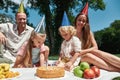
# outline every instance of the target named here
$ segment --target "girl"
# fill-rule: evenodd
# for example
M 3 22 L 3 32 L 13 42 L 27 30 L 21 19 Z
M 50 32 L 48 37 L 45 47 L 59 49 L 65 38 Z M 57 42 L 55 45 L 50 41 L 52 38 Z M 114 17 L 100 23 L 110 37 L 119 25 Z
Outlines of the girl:
M 49 53 L 49 48 L 48 47 L 44 45 L 44 42 L 46 38 L 46 37 L 45 33 L 44 35 L 39 33 L 37 33 L 33 31 L 31 34 L 31 36 L 28 42 L 27 40 L 24 45 L 23 43 L 23 45 L 18 52 L 17 55 L 15 63 L 13 67 L 18 67 L 16 68 L 23 67 L 27 67 L 40 66 L 41 65 L 42 66 L 43 66 L 45 61 L 47 61 Z M 39 49 L 38 53 L 32 53 L 33 51 L 34 46 L 35 47 Z M 41 64 L 39 65 L 37 64 Z

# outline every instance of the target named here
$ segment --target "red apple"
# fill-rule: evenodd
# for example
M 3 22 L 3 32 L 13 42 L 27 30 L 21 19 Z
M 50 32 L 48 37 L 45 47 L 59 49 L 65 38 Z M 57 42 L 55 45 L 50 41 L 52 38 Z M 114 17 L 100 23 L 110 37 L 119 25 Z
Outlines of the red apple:
M 98 67 L 94 66 L 93 66 L 91 68 L 94 72 L 95 73 L 95 77 L 99 77 L 100 75 L 100 69 Z
M 91 79 L 95 78 L 95 74 L 93 70 L 91 69 L 85 69 L 84 72 L 83 76 L 85 76 L 83 77 L 87 79 Z

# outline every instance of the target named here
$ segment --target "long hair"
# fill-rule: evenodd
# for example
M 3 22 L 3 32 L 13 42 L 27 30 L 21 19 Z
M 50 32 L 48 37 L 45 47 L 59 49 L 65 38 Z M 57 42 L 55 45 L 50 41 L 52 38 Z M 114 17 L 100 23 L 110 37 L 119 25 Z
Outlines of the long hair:
M 90 32 L 90 27 L 89 22 L 88 15 L 85 15 L 86 16 L 87 20 L 85 25 L 82 30 L 82 40 L 81 38 L 82 44 L 82 49 L 86 49 L 90 47 L 91 45 Z M 76 16 L 75 21 L 75 29 L 77 25 L 76 26 L 77 19 L 80 15 L 84 15 L 84 14 L 80 13 Z
M 36 34 L 34 31 L 31 33 L 31 36 L 28 42 L 27 47 L 26 54 L 24 60 L 24 65 L 27 67 L 32 67 L 32 51 L 33 43 L 32 38 L 34 38 Z

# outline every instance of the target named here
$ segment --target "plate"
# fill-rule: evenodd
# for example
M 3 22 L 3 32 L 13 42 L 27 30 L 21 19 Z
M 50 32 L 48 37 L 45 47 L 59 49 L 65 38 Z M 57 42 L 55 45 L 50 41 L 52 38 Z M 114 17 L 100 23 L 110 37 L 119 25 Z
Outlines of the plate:
M 72 75 L 74 79 L 75 80 L 88 80 L 84 78 L 80 78 L 76 76 L 74 76 L 73 72 Z M 103 76 L 100 75 L 99 77 L 91 79 L 87 79 L 90 80 L 98 80 Z
M 75 80 L 98 80 L 102 77 L 105 72 L 106 74 L 106 71 L 102 70 L 100 70 L 100 76 L 96 78 L 90 79 L 80 78 L 76 76 L 73 74 L 73 69 L 71 72 L 74 79 Z

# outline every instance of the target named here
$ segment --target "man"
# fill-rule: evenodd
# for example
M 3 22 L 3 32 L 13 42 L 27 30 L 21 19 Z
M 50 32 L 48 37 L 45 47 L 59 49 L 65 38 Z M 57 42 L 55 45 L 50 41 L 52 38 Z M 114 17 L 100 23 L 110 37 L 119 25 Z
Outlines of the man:
M 5 58 L 9 60 L 9 59 L 13 61 L 11 62 L 15 62 L 15 60 L 17 58 L 15 58 L 17 54 L 16 54 L 19 49 L 25 41 L 29 39 L 32 31 L 33 31 L 33 28 L 29 26 L 26 24 L 27 20 L 27 17 L 24 11 L 24 7 L 22 1 L 21 3 L 17 13 L 16 14 L 16 24 L 7 23 L 1 24 L 0 25 L 0 42 L 3 46 L 3 48 L 1 52 L 2 57 L 0 57 L 1 58 Z

